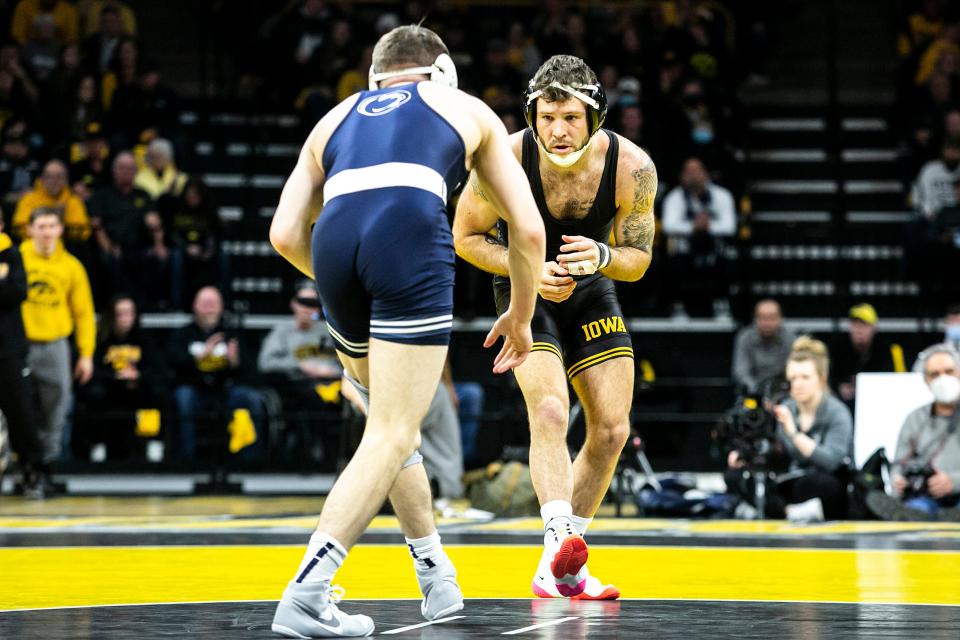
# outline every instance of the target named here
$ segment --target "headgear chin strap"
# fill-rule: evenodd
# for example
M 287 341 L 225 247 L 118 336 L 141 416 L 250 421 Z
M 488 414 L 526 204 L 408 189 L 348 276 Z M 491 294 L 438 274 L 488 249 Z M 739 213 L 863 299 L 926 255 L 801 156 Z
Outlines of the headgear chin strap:
M 534 132 L 534 137 L 537 143 L 540 148 L 550 161 L 559 166 L 564 168 L 569 167 L 576 163 L 589 147 L 593 139 L 592 135 L 579 150 L 563 155 L 551 153 L 542 142 L 536 132 Z
M 595 134 L 603 124 L 607 110 L 607 101 L 600 83 L 590 84 L 568 85 L 555 81 L 542 89 L 535 90 L 532 81 L 525 93 L 524 112 L 527 123 L 533 132 L 538 145 L 550 161 L 561 167 L 569 167 L 576 163 L 588 148 Z M 553 154 L 547 150 L 536 131 L 536 100 L 550 87 L 557 88 L 584 102 L 590 124 L 590 133 L 587 141 L 581 149 L 564 155 Z
M 384 80 L 395 77 L 407 75 L 429 75 L 429 80 L 456 89 L 458 85 L 458 79 L 455 64 L 449 55 L 442 52 L 430 66 L 408 68 L 399 70 L 375 73 L 371 64 L 368 76 L 368 85 L 370 90 L 376 90 L 380 88 L 379 84 Z

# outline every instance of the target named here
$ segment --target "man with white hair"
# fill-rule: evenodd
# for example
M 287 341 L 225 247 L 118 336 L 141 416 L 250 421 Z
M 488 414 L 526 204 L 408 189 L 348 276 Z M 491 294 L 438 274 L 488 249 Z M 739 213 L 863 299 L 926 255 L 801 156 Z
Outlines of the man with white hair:
M 907 416 L 900 433 L 892 468 L 892 482 L 896 499 L 879 491 L 871 492 L 867 497 L 867 506 L 879 517 L 886 520 L 937 520 L 960 521 L 960 442 L 960 410 L 960 355 L 949 343 L 940 343 L 930 347 L 920 354 L 917 363 L 934 398 L 932 403 L 918 408 Z
M 148 144 L 144 158 L 145 164 L 138 172 L 134 181 L 135 186 L 147 192 L 152 199 L 156 200 L 165 195 L 179 196 L 183 190 L 188 178 L 186 174 L 179 171 L 174 162 L 174 149 L 172 143 L 164 138 L 156 138 Z

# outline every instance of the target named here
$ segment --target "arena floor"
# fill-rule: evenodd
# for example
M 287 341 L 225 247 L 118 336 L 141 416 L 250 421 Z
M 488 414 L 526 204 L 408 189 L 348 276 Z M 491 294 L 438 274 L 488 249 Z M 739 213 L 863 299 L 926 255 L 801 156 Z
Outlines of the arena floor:
M 834 523 L 801 527 L 782 522 L 695 521 L 603 518 L 596 521 L 590 532 L 592 573 L 619 586 L 625 597 L 613 603 L 530 599 L 529 582 L 539 555 L 540 523 L 536 518 L 481 523 L 446 518 L 440 525 L 446 547 L 457 565 L 468 604 L 461 614 L 427 625 L 419 615 L 418 592 L 411 564 L 394 519 L 380 516 L 349 557 L 337 580 L 347 591 L 347 611 L 368 613 L 377 622 L 377 633 L 405 638 L 487 638 L 504 635 L 538 638 L 960 638 L 960 524 L 877 523 Z M 267 638 L 275 602 L 298 563 L 320 501 L 309 498 L 60 498 L 37 503 L 4 496 L 0 502 L 0 639 L 52 638 Z

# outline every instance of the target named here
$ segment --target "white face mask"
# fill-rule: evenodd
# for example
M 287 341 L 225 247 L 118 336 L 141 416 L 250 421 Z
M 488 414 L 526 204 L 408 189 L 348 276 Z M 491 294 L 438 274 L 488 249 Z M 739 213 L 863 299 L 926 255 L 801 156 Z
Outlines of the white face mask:
M 934 379 L 929 386 L 936 402 L 942 404 L 953 404 L 960 400 L 960 378 L 947 374 L 943 374 Z
M 946 325 L 945 334 L 946 341 L 951 342 L 960 342 L 960 324 L 954 324 L 950 325 Z

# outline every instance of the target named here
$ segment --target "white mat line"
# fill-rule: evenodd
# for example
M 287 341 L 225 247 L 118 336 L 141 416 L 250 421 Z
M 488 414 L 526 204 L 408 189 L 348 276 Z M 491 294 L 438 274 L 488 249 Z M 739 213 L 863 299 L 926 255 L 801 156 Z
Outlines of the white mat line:
M 501 633 L 501 635 L 513 635 L 540 628 L 557 625 L 565 622 L 578 619 L 580 617 L 574 616 L 573 616 L 555 620 L 533 625 L 526 627 Z
M 458 619 L 465 618 L 465 616 L 462 615 L 458 616 L 452 616 L 436 620 L 426 622 L 382 632 L 378 635 L 398 634 L 403 632 L 420 628 L 436 624 L 440 624 Z

